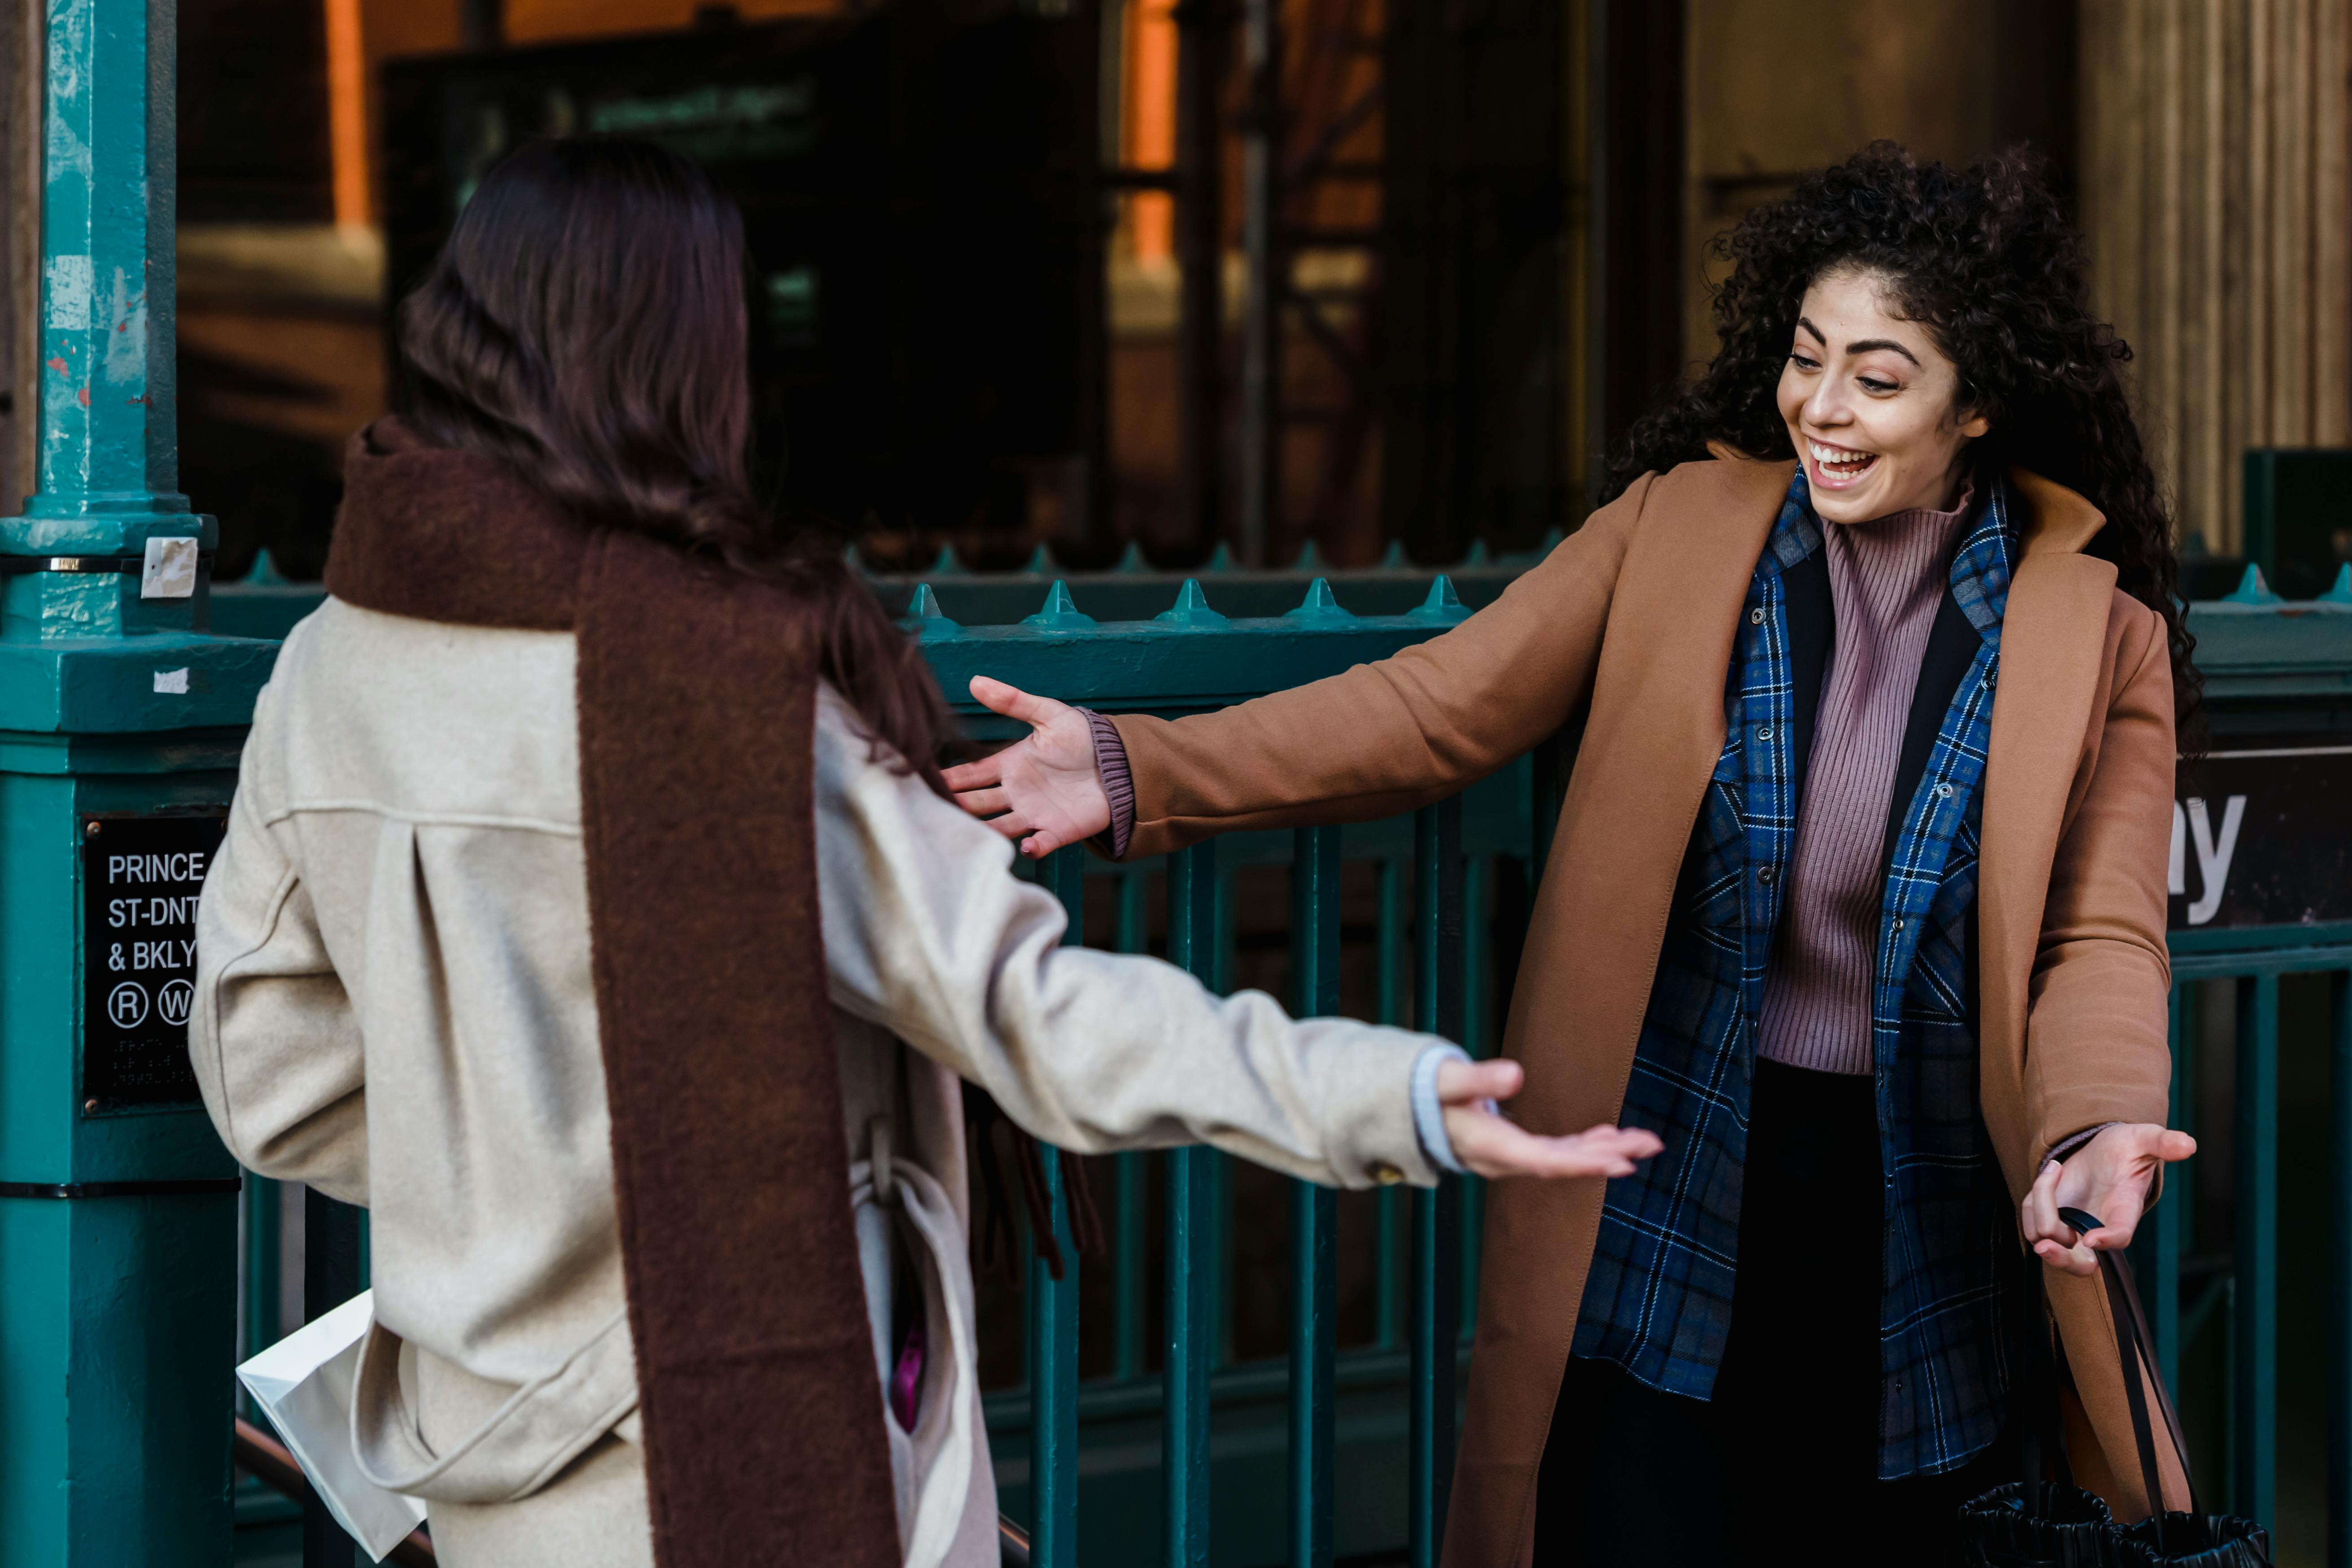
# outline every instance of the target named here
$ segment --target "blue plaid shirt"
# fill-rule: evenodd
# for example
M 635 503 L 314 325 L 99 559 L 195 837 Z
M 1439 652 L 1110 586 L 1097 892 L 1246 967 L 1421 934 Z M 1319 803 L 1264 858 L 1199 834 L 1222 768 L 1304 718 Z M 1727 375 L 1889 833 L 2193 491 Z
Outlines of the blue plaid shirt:
M 1801 468 L 1753 574 L 1727 680 L 1727 736 L 1687 851 L 1626 1094 L 1622 1122 L 1658 1132 L 1665 1150 L 1633 1175 L 1611 1181 L 1573 1343 L 1574 1354 L 1614 1363 L 1649 1386 L 1703 1399 L 1710 1395 L 1730 1327 L 1757 1024 L 1799 817 L 1790 737 L 1794 708 L 1783 574 L 1822 545 Z M 1983 641 L 1944 715 L 1933 750 L 1897 829 L 1879 919 L 1872 1010 L 1885 1212 L 1881 1312 L 1882 1410 L 1879 1475 L 1890 1479 L 1957 1468 L 1997 1436 L 2011 1372 L 2011 1332 L 2025 1277 L 2004 1186 L 1978 1112 L 1978 1051 L 1965 996 L 1964 952 L 1978 859 L 1980 792 L 2013 541 L 2005 490 L 1997 481 L 1958 552 L 1949 575 L 1954 600 Z

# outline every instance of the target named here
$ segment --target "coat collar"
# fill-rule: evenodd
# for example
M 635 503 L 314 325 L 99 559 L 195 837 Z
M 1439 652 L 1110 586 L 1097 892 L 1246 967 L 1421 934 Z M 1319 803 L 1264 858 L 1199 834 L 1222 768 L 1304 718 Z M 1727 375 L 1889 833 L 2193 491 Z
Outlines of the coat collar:
M 2008 473 L 2009 483 L 2021 503 L 2017 523 L 2023 555 L 2078 554 L 2084 551 L 2106 521 L 2103 513 L 2078 492 L 2022 468 L 2011 468 Z

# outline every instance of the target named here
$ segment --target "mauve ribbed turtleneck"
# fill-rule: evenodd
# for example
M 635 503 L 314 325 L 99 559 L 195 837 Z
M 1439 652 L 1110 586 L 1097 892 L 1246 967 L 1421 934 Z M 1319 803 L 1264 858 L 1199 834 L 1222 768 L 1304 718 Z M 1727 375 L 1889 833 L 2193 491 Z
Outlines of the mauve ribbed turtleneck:
M 1883 845 L 1904 732 L 1936 611 L 1948 585 L 1948 566 L 1972 498 L 1966 493 L 1951 511 L 1906 510 L 1864 523 L 1822 526 L 1835 627 L 1831 664 L 1824 677 L 1786 889 L 1780 948 L 1768 970 L 1758 1055 L 1792 1067 L 1861 1075 L 1874 1071 L 1871 984 L 1884 886 Z

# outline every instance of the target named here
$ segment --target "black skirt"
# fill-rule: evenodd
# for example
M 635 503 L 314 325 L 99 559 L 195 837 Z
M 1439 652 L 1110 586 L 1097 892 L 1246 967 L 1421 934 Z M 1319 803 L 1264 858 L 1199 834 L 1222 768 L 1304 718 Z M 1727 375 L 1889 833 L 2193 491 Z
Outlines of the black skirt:
M 2014 1476 L 2015 1455 L 2006 1439 L 1954 1472 L 1886 1482 L 1875 1478 L 1880 1415 L 1881 1176 L 1873 1079 L 1819 1072 L 1759 1060 L 1753 1087 L 1732 1321 L 1713 1397 L 1704 1402 L 1651 1389 L 1608 1363 L 1570 1359 L 1538 1479 L 1535 1568 L 1670 1568 L 1780 1560 L 1782 1547 L 1801 1541 L 1806 1563 L 1937 1563 L 1949 1544 L 1959 1503 Z

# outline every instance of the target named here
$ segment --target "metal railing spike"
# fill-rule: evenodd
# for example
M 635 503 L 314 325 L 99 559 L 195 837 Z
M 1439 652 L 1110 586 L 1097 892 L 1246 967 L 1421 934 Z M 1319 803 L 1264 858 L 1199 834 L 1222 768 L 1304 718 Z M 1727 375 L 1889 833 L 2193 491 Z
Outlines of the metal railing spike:
M 1409 570 L 1412 564 L 1402 539 L 1395 539 L 1391 541 L 1379 564 L 1382 570 Z
M 2219 604 L 2249 607 L 2270 608 L 2282 605 L 2284 601 L 2270 589 L 2263 573 L 2258 564 L 2249 563 L 2236 590 L 2221 600 Z
M 1311 583 L 1301 604 L 1286 614 L 1286 619 L 1316 623 L 1333 623 L 1351 621 L 1357 618 L 1339 603 L 1327 578 L 1318 575 Z
M 1220 573 L 1232 571 L 1234 564 L 1230 549 L 1226 542 L 1221 542 L 1216 544 L 1209 560 L 1203 568 L 1204 573 Z
M 923 642 L 938 641 L 957 636 L 961 629 L 960 624 L 945 616 L 930 585 L 926 583 L 918 585 L 908 606 L 908 613 L 898 624 Z
M 1143 554 L 1139 542 L 1129 541 L 1116 565 L 1115 571 L 1127 574 L 1137 574 L 1147 573 L 1152 570 L 1151 564 Z
M 1197 579 L 1187 578 L 1183 583 L 1173 606 L 1154 617 L 1158 622 L 1198 629 L 1213 629 L 1229 625 L 1229 618 L 1212 608 Z
M 929 575 L 961 575 L 964 570 L 950 543 L 943 542 L 929 569 Z
M 1301 573 L 1321 570 L 1322 566 L 1315 542 L 1311 537 L 1304 542 L 1289 570 Z
M 1041 542 L 1035 546 L 1024 569 L 1028 574 L 1040 576 L 1050 575 L 1055 572 L 1055 567 L 1047 545 Z
M 1486 565 L 1489 561 L 1489 551 L 1486 542 L 1482 538 L 1474 541 L 1459 564 L 1464 567 L 1475 567 Z
M 1081 631 L 1094 628 L 1097 624 L 1095 618 L 1079 611 L 1066 582 L 1056 578 L 1049 589 L 1045 603 L 1039 611 L 1025 618 L 1021 624 L 1048 631 Z
M 2347 563 L 2341 566 L 2332 586 L 2315 600 L 2315 604 L 2333 609 L 2352 609 L 2352 563 Z
M 1453 624 L 1467 618 L 1470 613 L 1456 591 L 1450 576 L 1441 574 L 1433 581 L 1428 595 L 1423 604 L 1408 613 L 1412 619 Z

